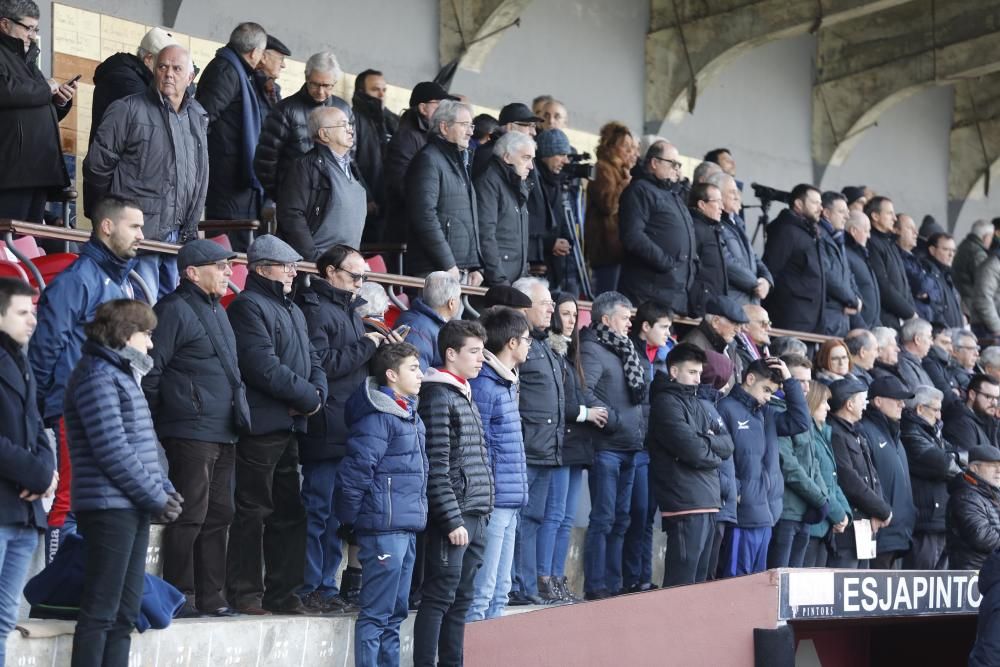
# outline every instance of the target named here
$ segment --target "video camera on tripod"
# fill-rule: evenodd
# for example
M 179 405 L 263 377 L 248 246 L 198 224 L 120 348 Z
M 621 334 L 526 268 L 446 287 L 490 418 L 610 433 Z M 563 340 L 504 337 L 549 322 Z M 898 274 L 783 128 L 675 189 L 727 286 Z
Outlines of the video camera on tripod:
M 593 180 L 595 176 L 595 166 L 592 162 L 588 162 L 593 157 L 588 153 L 584 152 L 582 153 L 572 153 L 568 155 L 569 163 L 564 166 L 562 171 L 568 179 L 580 179 Z
M 786 204 L 791 204 L 791 196 L 789 192 L 756 183 L 751 183 L 754 194 L 760 201 L 761 215 L 759 219 L 750 243 L 755 243 L 758 235 L 763 229 L 766 238 L 767 231 L 766 227 L 769 222 L 769 205 L 775 201 Z

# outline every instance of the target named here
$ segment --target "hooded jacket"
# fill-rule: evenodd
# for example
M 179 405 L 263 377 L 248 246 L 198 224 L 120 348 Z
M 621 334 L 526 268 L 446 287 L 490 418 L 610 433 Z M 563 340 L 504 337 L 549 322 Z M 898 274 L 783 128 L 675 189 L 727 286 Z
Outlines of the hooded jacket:
M 492 512 L 494 505 L 494 482 L 480 414 L 472 398 L 470 385 L 457 379 L 448 372 L 430 369 L 423 379 L 418 410 L 426 428 L 426 448 L 429 465 L 427 493 L 428 499 L 429 521 L 433 521 L 441 532 L 447 534 L 464 525 L 463 515 L 486 516 Z
M 787 398 L 787 410 L 781 411 L 771 405 L 762 406 L 740 385 L 734 386 L 728 395 L 719 402 L 718 409 L 734 442 L 734 460 L 736 472 L 738 502 L 737 509 L 737 523 L 741 528 L 772 527 L 778 522 L 781 512 L 772 512 L 771 496 L 782 497 L 783 481 L 779 459 L 778 436 L 790 436 L 809 431 L 810 417 L 799 381 L 790 378 L 781 385 Z
M 1000 491 L 971 471 L 967 471 L 952 480 L 949 485 L 950 496 L 948 501 L 946 520 L 946 538 L 949 568 L 955 570 L 978 570 L 990 555 L 1000 547 Z
M 722 419 L 715 420 L 697 395 L 698 387 L 679 384 L 665 374 L 656 374 L 650 389 L 651 399 L 650 426 L 647 434 L 646 445 L 650 455 L 650 471 L 652 487 L 660 511 L 670 513 L 698 510 L 717 510 L 722 504 L 719 469 L 723 461 L 733 456 L 733 441 Z
M 334 506 L 338 520 L 361 534 L 374 534 L 398 531 L 419 532 L 426 526 L 428 513 L 427 498 L 428 463 L 425 448 L 425 427 L 413 404 L 404 408 L 383 391 L 373 377 L 369 377 L 358 386 L 347 401 L 345 419 L 350 430 L 346 446 L 346 455 L 337 468 Z
M 901 439 L 906 452 L 910 474 L 913 499 L 917 514 L 914 529 L 918 533 L 944 533 L 949 480 L 961 472 L 957 462 L 957 456 L 952 446 L 941 437 L 941 423 L 930 425 L 913 410 L 904 410 L 901 422 Z
M 493 353 L 484 350 L 485 362 L 478 376 L 470 380 L 472 395 L 481 416 L 495 487 L 495 507 L 519 509 L 527 503 L 527 469 L 518 403 L 517 375 L 511 369 L 505 368 Z
M 530 180 L 522 179 L 509 164 L 505 163 L 500 157 L 494 156 L 483 174 L 476 178 L 475 184 L 478 212 L 478 224 L 482 261 L 484 269 L 484 286 L 509 285 L 528 272 L 529 220 L 527 205 Z
M 82 324 L 93 320 L 97 307 L 108 300 L 133 297 L 133 291 L 127 277 L 137 260 L 125 260 L 113 254 L 109 248 L 100 241 L 93 238 L 81 247 L 78 259 L 54 279 L 44 291 L 38 304 L 38 324 L 29 346 L 28 357 L 37 381 L 39 401 L 44 419 L 48 420 L 63 415 L 63 394 L 66 381 L 79 360 L 85 337 Z
M 911 486 L 909 465 L 906 452 L 900 440 L 900 425 L 886 416 L 876 406 L 870 405 L 859 425 L 867 437 L 880 482 L 883 499 L 892 506 L 892 520 L 889 526 L 881 528 L 876 536 L 878 554 L 910 550 L 917 514 Z
M 872 459 L 871 448 L 867 437 L 857 424 L 852 424 L 839 417 L 832 415 L 827 419 L 831 429 L 831 444 L 835 459 L 839 486 L 850 504 L 850 514 L 856 519 L 876 517 L 885 521 L 892 513 L 892 508 L 883 498 L 881 485 L 875 465 Z
M 96 67 L 93 78 L 94 84 L 90 134 L 88 144 L 92 142 L 105 112 L 112 102 L 128 96 L 146 91 L 154 82 L 154 74 L 139 57 L 131 53 L 119 52 L 110 56 Z
M 765 306 L 776 326 L 799 331 L 818 331 L 823 321 L 824 299 L 827 289 L 818 225 L 786 208 L 769 227 L 763 260 L 774 276 L 774 289 L 769 293 Z
M 961 300 L 967 311 L 975 293 L 976 273 L 980 265 L 988 259 L 989 252 L 980 239 L 970 232 L 958 245 L 952 266 L 955 285 L 959 292 Z

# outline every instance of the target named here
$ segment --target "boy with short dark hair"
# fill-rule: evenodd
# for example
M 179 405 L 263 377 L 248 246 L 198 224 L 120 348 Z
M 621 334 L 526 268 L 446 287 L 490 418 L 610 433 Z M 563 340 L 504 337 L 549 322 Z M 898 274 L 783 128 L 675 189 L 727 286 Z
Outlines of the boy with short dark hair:
M 338 520 L 356 535 L 362 567 L 361 609 L 355 628 L 355 665 L 360 666 L 399 664 L 400 652 L 399 627 L 407 616 L 409 592 L 415 557 L 415 535 L 425 528 L 427 520 L 427 486 L 428 464 L 425 448 L 425 428 L 415 407 L 422 380 L 417 349 L 411 343 L 383 344 L 376 352 L 371 364 L 373 372 L 347 401 L 345 417 L 350 431 L 346 446 L 347 452 L 337 472 L 335 506 Z

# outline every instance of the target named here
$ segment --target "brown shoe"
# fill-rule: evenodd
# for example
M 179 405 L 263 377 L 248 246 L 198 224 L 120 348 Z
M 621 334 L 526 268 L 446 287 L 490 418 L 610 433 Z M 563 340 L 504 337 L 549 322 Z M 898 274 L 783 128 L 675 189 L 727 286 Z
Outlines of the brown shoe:
M 241 614 L 253 616 L 261 616 L 272 615 L 271 611 L 265 609 L 258 605 L 253 605 L 251 606 L 235 608 L 235 611 Z

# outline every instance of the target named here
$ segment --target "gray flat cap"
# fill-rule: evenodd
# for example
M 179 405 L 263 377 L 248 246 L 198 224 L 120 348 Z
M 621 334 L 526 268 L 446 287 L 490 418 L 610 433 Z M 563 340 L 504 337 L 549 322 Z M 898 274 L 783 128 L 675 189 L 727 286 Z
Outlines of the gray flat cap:
M 256 238 L 248 249 L 247 255 L 249 264 L 267 261 L 279 263 L 286 263 L 297 262 L 303 259 L 291 246 L 275 236 L 271 235 L 263 235 Z

